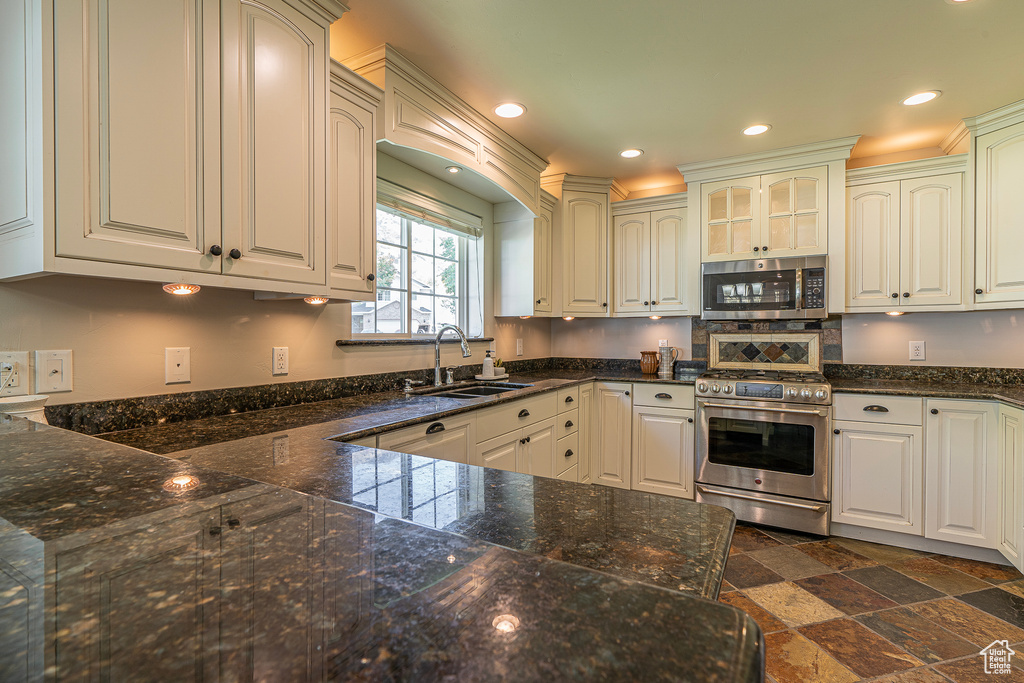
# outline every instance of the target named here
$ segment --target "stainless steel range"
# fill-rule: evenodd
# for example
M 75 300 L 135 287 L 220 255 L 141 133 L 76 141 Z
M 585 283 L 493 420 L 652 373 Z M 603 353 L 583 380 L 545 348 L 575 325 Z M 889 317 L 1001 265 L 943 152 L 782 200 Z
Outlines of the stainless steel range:
M 697 434 L 697 500 L 728 507 L 742 520 L 823 535 L 828 533 L 830 509 L 830 423 L 831 387 L 820 373 L 718 369 L 705 372 L 696 381 L 698 429 Z

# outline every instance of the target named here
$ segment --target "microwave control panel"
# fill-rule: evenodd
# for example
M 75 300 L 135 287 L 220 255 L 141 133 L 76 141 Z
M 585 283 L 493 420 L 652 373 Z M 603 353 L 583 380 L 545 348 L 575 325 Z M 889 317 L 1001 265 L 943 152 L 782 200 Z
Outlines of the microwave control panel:
M 820 268 L 814 269 L 808 269 L 804 271 L 804 309 L 825 309 L 825 270 Z

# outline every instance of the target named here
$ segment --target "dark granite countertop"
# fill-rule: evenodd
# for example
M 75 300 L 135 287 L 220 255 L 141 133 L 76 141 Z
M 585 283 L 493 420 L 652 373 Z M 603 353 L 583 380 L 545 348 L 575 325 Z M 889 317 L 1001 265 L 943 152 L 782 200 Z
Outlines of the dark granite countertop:
M 940 381 L 932 381 L 880 379 L 830 379 L 833 393 L 858 393 L 888 395 L 907 395 L 934 398 L 943 398 L 998 401 L 1017 407 L 1024 408 L 1024 385 L 1006 385 Z
M 521 679 L 755 681 L 763 679 L 763 642 L 755 622 L 735 608 L 536 554 L 513 550 L 313 496 L 15 418 L 0 416 L 0 571 L 7 605 L 0 612 L 0 678 L 6 681 L 76 678 L 177 680 L 214 677 L 269 680 L 494 680 L 514 676 Z M 167 478 L 186 473 L 199 481 L 198 487 L 178 494 L 164 489 Z M 485 485 L 484 470 L 455 468 Z M 315 439 L 321 425 L 288 431 Z M 299 457 L 301 449 L 278 449 L 278 458 Z M 366 470 L 348 463 L 351 478 Z M 656 520 L 661 511 L 651 504 L 648 519 Z
M 173 454 L 190 464 L 223 471 L 359 507 L 518 550 L 713 599 L 717 598 L 735 522 L 734 514 L 724 508 L 676 498 L 596 485 L 592 486 L 322 440 L 313 427 L 277 435 L 265 435 Z
M 534 386 L 499 395 L 472 399 L 439 398 L 430 394 L 405 394 L 401 392 L 382 392 L 331 400 L 158 425 L 97 435 L 102 439 L 162 454 L 235 440 L 239 437 L 277 432 L 310 425 L 336 423 L 333 434 L 351 440 L 483 407 L 594 380 L 640 383 L 693 384 L 700 370 L 686 371 L 676 379 L 661 379 L 654 375 L 625 371 L 551 370 L 512 376 L 509 381 L 518 384 L 530 384 Z

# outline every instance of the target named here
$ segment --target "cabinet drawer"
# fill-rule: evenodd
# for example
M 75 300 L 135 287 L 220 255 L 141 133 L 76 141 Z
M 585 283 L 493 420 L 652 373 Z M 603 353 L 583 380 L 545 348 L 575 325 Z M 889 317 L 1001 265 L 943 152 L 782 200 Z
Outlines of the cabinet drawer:
M 546 419 L 554 417 L 556 413 L 556 392 L 552 391 L 539 395 L 483 409 L 477 412 L 477 438 L 479 443 L 514 430 L 529 426 Z
M 578 433 L 558 439 L 556 448 L 554 472 L 561 473 L 570 468 L 577 465 L 579 458 Z
M 578 480 L 578 465 L 574 465 L 569 468 L 556 476 L 557 479 L 566 481 L 577 482 Z
M 557 408 L 559 413 L 576 409 L 579 402 L 579 385 L 568 388 L 557 390 Z
M 578 430 L 579 424 L 578 409 L 559 414 L 556 421 L 558 438 L 562 438 L 571 434 L 575 434 Z
M 834 420 L 844 420 L 888 424 L 923 425 L 923 400 L 918 397 L 890 396 L 862 394 L 834 394 L 833 414 Z
M 634 387 L 633 405 L 664 407 L 670 407 L 688 409 L 694 409 L 694 387 L 690 385 L 676 384 L 646 384 L 636 383 Z

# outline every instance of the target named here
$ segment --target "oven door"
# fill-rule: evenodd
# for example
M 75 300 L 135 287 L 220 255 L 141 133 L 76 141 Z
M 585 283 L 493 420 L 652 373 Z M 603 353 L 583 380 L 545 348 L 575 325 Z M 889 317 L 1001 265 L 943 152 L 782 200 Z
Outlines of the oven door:
M 708 484 L 823 501 L 829 501 L 830 464 L 829 407 L 752 401 L 702 399 L 697 402 L 698 412 L 697 453 L 697 481 Z

